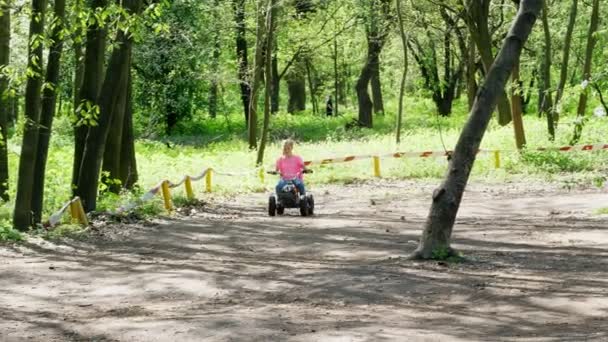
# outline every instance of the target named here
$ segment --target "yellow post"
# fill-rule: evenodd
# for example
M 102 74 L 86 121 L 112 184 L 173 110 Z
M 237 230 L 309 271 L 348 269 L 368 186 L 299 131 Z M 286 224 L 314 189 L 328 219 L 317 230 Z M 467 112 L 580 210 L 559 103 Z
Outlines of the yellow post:
M 165 209 L 168 211 L 172 211 L 173 209 L 171 198 L 171 195 L 169 185 L 169 181 L 165 180 L 162 184 L 161 189 L 162 187 L 162 192 L 164 203 Z
M 77 206 L 76 199 L 75 199 L 70 202 L 69 206 L 71 217 L 71 223 L 79 222 L 79 214 Z
M 187 197 L 189 200 L 193 200 L 195 197 L 192 186 L 192 184 L 190 176 L 186 176 L 185 183 L 185 188 L 187 196 Z
M 381 177 L 380 168 L 380 159 L 378 156 L 374 156 L 373 158 L 374 170 L 374 176 L 377 177 Z
M 206 192 L 211 192 L 212 190 L 212 170 L 210 167 L 208 170 L 207 168 L 206 179 Z
M 500 168 L 501 164 L 500 155 L 500 151 L 494 151 L 494 156 L 495 168 Z
M 265 182 L 265 176 L 264 169 L 261 167 L 259 170 L 259 176 L 261 184 L 264 184 Z
M 76 207 L 77 213 L 79 219 L 79 223 L 85 226 L 89 225 L 88 219 L 84 210 L 81 199 L 80 198 L 76 198 L 75 203 L 74 203 Z

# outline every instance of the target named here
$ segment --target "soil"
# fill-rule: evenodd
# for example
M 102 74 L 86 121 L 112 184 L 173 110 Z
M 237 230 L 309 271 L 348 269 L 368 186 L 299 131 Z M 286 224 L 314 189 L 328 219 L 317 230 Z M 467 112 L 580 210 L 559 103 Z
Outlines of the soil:
M 0 341 L 608 341 L 608 216 L 597 214 L 597 209 L 608 207 L 607 190 L 580 189 L 567 191 L 553 184 L 472 184 L 465 195 L 453 234 L 453 246 L 465 256 L 465 262 L 411 261 L 404 258 L 416 248 L 435 184 L 408 181 L 380 182 L 313 188 L 317 206 L 315 217 L 300 217 L 295 209 L 286 211 L 285 217 L 267 217 L 265 194 L 254 194 L 212 203 L 146 224 L 98 224 L 86 238 L 49 241 L 31 237 L 25 244 L 0 246 Z

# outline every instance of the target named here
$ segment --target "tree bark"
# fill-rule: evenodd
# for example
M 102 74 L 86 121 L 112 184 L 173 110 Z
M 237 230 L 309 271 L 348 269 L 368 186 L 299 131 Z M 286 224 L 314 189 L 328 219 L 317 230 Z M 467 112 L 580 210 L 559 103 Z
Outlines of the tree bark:
M 335 101 L 334 106 L 334 116 L 339 116 L 340 88 L 340 82 L 338 64 L 338 49 L 337 36 L 334 36 L 333 47 L 334 52 L 333 57 L 334 79 L 334 97 Z
M 236 31 L 236 52 L 241 96 L 241 100 L 243 104 L 245 121 L 247 124 L 249 117 L 249 110 L 251 95 L 251 89 L 248 78 L 248 47 L 246 37 L 245 5 L 245 0 L 233 0 L 233 7 L 235 15 Z
M 568 74 L 568 69 L 570 54 L 572 39 L 573 32 L 576 20 L 578 3 L 578 0 L 573 0 L 572 4 L 565 38 L 564 39 L 564 44 L 562 62 L 560 72 L 560 76 L 559 83 L 557 89 L 553 112 L 554 114 L 555 121 L 558 121 L 558 113 L 557 109 L 558 105 L 561 100 L 565 86 Z
M 133 128 L 132 91 L 132 75 L 129 73 L 125 106 L 125 113 L 122 134 L 122 138 L 120 156 L 120 180 L 123 188 L 131 191 L 138 180 L 138 176 L 136 159 Z
M 0 132 L 1 136 L 0 143 L 0 198 L 5 202 L 9 200 L 8 190 L 9 188 L 9 176 L 8 153 L 7 145 L 8 143 L 8 128 L 12 99 L 9 95 L 8 89 L 9 85 L 9 80 L 0 72 Z M 9 65 L 10 61 L 11 16 L 11 1 L 6 1 L 4 5 L 0 5 L 0 71 Z
M 398 21 L 399 23 L 399 29 L 403 52 L 403 71 L 401 79 L 399 95 L 398 114 L 397 118 L 396 131 L 396 143 L 399 144 L 401 140 L 401 132 L 403 113 L 403 100 L 405 89 L 406 81 L 408 70 L 408 50 L 407 39 L 405 31 L 403 17 L 401 9 L 401 0 L 396 0 Z
M 380 75 L 380 60 L 378 55 L 371 63 L 372 70 L 371 85 L 372 101 L 374 109 L 374 114 L 384 114 L 384 104 L 383 100 L 381 84 Z
M 32 0 L 28 53 L 28 68 L 31 72 L 26 83 L 25 106 L 25 114 L 26 122 L 24 126 L 23 141 L 21 149 L 15 206 L 13 218 L 13 224 L 16 229 L 26 230 L 33 224 L 32 206 L 34 168 L 36 161 L 38 142 L 38 128 L 40 116 L 41 102 L 43 45 L 40 40 L 44 32 L 44 27 L 46 7 L 46 0 Z
M 509 32 L 498 55 L 494 64 L 490 69 L 476 98 L 475 104 L 467 122 L 461 134 L 450 162 L 446 177 L 442 185 L 434 191 L 432 203 L 418 248 L 411 257 L 416 258 L 428 259 L 442 257 L 456 254 L 450 245 L 452 231 L 463 194 L 481 142 L 489 122 L 498 97 L 503 91 L 508 78 L 521 53 L 523 47 L 531 31 L 541 9 L 543 0 L 523 0 Z
M 280 80 L 278 70 L 277 45 L 277 40 L 275 36 L 273 44 L 273 51 L 271 64 L 272 72 L 272 86 L 271 91 L 272 89 L 271 98 L 271 113 L 278 113 L 280 106 Z
M 584 65 L 583 70 L 583 78 L 584 82 L 590 83 L 591 71 L 592 66 L 593 52 L 597 39 L 595 32 L 597 31 L 599 23 L 599 0 L 593 0 L 592 12 L 587 40 Z M 581 137 L 584 124 L 584 117 L 587 104 L 588 88 L 585 86 L 580 95 L 577 110 L 577 123 L 575 124 L 574 133 L 571 141 L 571 145 L 577 144 Z
M 269 123 L 270 125 L 271 99 L 273 78 L 272 71 L 273 71 L 272 64 L 272 55 L 274 38 L 273 36 L 274 32 L 274 28 L 276 7 L 277 0 L 268 0 L 266 23 L 266 39 L 265 37 L 266 44 L 265 51 L 267 51 L 265 58 L 265 90 L 264 113 L 263 127 L 262 130 L 261 139 L 257 155 L 256 165 L 260 166 L 263 164 L 265 148 L 268 137 Z
M 467 57 L 467 88 L 468 106 L 469 112 L 473 107 L 477 91 L 477 84 L 476 77 L 477 71 L 475 42 L 469 34 L 468 50 Z
M 122 89 L 121 84 L 127 80 L 130 68 L 130 59 L 132 44 L 132 39 L 126 31 L 119 31 L 116 40 L 119 46 L 112 53 L 108 66 L 108 71 L 104 80 L 99 101 L 100 113 L 97 125 L 90 127 L 87 136 L 79 176 L 79 181 L 76 194 L 82 199 L 85 211 L 90 212 L 96 209 L 97 192 L 101 166 L 111 120 L 117 110 L 117 106 L 119 94 Z M 142 0 L 128 0 L 122 4 L 129 13 L 139 14 L 142 4 Z
M 469 0 L 468 8 L 469 10 L 466 17 L 466 21 L 469 28 L 470 33 L 476 44 L 481 57 L 486 75 L 494 61 L 494 57 L 492 51 L 492 39 L 488 24 L 488 20 L 490 15 L 489 10 L 491 0 Z M 498 110 L 498 118 L 499 124 L 503 126 L 508 124 L 511 120 L 510 104 L 504 89 L 499 96 L 497 104 Z
M 98 108 L 98 98 L 104 76 L 104 68 L 106 44 L 106 35 L 105 24 L 96 21 L 87 28 L 86 46 L 84 60 L 84 73 L 82 82 L 82 86 L 79 91 L 79 102 L 75 109 L 77 121 L 74 128 L 75 140 L 74 162 L 73 166 L 72 183 L 74 187 L 74 194 L 76 194 L 76 186 L 79 182 L 79 175 L 87 132 L 91 119 L 83 117 L 89 112 L 94 111 L 94 108 Z M 88 0 L 90 10 L 93 11 L 98 8 L 103 8 L 107 5 L 107 0 Z
M 377 57 L 380 53 L 384 42 L 377 37 L 368 37 L 368 49 L 366 61 L 362 69 L 356 84 L 355 89 L 357 94 L 359 111 L 358 109 L 358 117 L 359 125 L 363 127 L 372 128 L 373 126 L 373 116 L 372 118 L 373 103 L 368 92 L 368 86 L 373 76 L 374 68 L 373 64 Z
M 545 114 L 547 119 L 547 124 L 549 136 L 552 142 L 555 138 L 555 129 L 553 117 L 553 107 L 551 91 L 551 39 L 548 20 L 548 8 L 546 2 L 547 0 L 543 1 L 542 19 L 544 38 L 544 44 L 545 44 L 543 53 L 542 74 L 542 91 L 543 95 L 542 99 L 541 112 Z
M 45 83 L 47 84 L 42 93 L 41 115 L 39 128 L 38 139 L 37 156 L 35 161 L 33 185 L 32 204 L 32 210 L 34 219 L 34 223 L 40 223 L 42 219 L 43 204 L 44 198 L 45 176 L 46 167 L 51 131 L 56 108 L 57 93 L 57 89 L 60 78 L 60 66 L 63 47 L 63 36 L 65 12 L 65 0 L 55 0 L 54 5 L 54 13 L 55 17 L 52 25 L 53 29 L 51 37 L 52 43 L 49 49 Z
M 316 97 L 314 78 L 313 78 L 311 65 L 309 56 L 306 56 L 305 60 L 305 64 L 308 81 L 312 107 L 313 107 L 313 114 L 315 114 L 319 113 L 319 108 L 318 103 Z
M 249 146 L 251 150 L 256 149 L 257 145 L 257 119 L 258 93 L 263 74 L 264 56 L 263 57 L 264 49 L 264 22 L 265 18 L 263 8 L 263 0 L 257 0 L 257 17 L 256 40 L 256 50 L 254 66 L 254 76 L 251 93 L 251 98 L 249 106 L 248 136 Z

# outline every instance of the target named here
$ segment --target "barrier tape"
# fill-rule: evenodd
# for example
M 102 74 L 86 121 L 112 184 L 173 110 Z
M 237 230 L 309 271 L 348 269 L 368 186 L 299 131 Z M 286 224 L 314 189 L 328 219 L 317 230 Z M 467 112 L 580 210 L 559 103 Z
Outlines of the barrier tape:
M 138 199 L 123 205 L 116 209 L 115 214 L 120 214 L 132 210 L 142 203 L 152 200 L 160 191 L 163 195 L 165 207 L 168 211 L 173 211 L 170 189 L 184 185 L 188 199 L 194 199 L 194 194 L 191 183 L 206 178 L 206 191 L 211 193 L 212 179 L 212 174 L 227 176 L 247 176 L 257 172 L 260 179 L 264 184 L 264 168 L 241 172 L 220 172 L 212 168 L 206 168 L 203 172 L 195 176 L 185 175 L 177 184 L 167 180 L 161 181 Z M 454 151 L 423 151 L 421 152 L 396 152 L 387 154 L 367 155 L 352 155 L 344 157 L 335 157 L 316 160 L 304 161 L 305 166 L 322 165 L 351 162 L 356 160 L 373 159 L 374 176 L 380 177 L 380 158 L 416 158 L 449 157 Z M 53 227 L 60 223 L 62 217 L 66 210 L 70 208 L 72 219 L 84 225 L 89 224 L 80 199 L 76 197 L 68 202 L 60 209 L 49 217 L 46 225 Z M 588 144 L 584 145 L 567 146 L 551 148 L 537 148 L 531 151 L 546 151 L 567 152 L 608 150 L 608 144 Z M 476 153 L 486 153 L 493 154 L 496 168 L 500 168 L 500 153 L 507 152 L 514 152 L 514 150 L 480 150 Z

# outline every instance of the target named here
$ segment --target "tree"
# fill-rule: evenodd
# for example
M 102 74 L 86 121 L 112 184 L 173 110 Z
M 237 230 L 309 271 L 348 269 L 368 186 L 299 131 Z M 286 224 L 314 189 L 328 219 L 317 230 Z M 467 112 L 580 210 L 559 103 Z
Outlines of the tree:
M 52 31 L 47 64 L 45 84 L 42 94 L 42 102 L 40 122 L 38 134 L 38 140 L 37 155 L 35 160 L 33 184 L 32 209 L 35 223 L 40 223 L 42 218 L 45 181 L 45 175 L 49 144 L 55 111 L 56 105 L 57 93 L 60 77 L 60 66 L 63 47 L 64 26 L 65 14 L 65 0 L 54 0 L 54 17 L 51 23 Z
M 555 129 L 553 115 L 553 106 L 551 92 L 551 38 L 548 20 L 548 7 L 546 3 L 547 0 L 543 1 L 542 19 L 544 38 L 544 46 L 541 79 L 542 89 L 541 112 L 545 114 L 547 119 L 548 131 L 551 141 L 555 140 Z
M 124 85 L 128 80 L 133 40 L 127 27 L 119 29 L 116 39 L 118 47 L 113 50 L 103 84 L 99 99 L 99 117 L 95 126 L 90 126 L 88 131 L 76 190 L 83 202 L 84 208 L 88 212 L 96 209 L 97 192 L 103 156 L 111 121 L 118 109 L 118 100 L 120 92 L 125 89 Z M 137 15 L 141 10 L 143 0 L 125 0 L 123 4 L 128 14 Z
M 368 92 L 368 87 L 372 79 L 379 69 L 379 57 L 389 32 L 391 20 L 390 19 L 390 0 L 370 0 L 369 25 L 366 29 L 367 47 L 367 54 L 365 62 L 355 86 L 358 102 L 358 117 L 359 125 L 364 127 L 373 128 L 373 120 L 372 115 L 373 103 Z M 381 96 L 377 93 L 376 101 L 380 100 Z M 380 6 L 375 6 L 378 1 Z M 378 87 L 375 91 L 378 92 Z
M 466 8 L 464 15 L 466 23 L 469 28 L 470 34 L 474 41 L 480 54 L 484 69 L 487 74 L 494 60 L 494 56 L 492 52 L 492 35 L 488 23 L 490 16 L 490 6 L 491 0 L 466 0 L 466 4 L 462 4 L 463 8 Z M 499 98 L 497 105 L 499 114 L 498 118 L 499 124 L 504 125 L 508 124 L 511 120 L 510 104 L 504 89 Z
M 403 51 L 403 70 L 400 84 L 399 99 L 398 112 L 396 128 L 396 143 L 399 144 L 401 136 L 401 130 L 403 114 L 403 99 L 405 90 L 405 86 L 408 69 L 408 52 L 407 37 L 405 32 L 403 16 L 401 6 L 401 0 L 396 0 L 396 9 L 398 18 L 400 35 Z M 338 102 L 336 99 L 336 104 Z
M 593 0 L 592 11 L 590 22 L 589 31 L 587 37 L 587 44 L 585 52 L 585 56 L 583 70 L 583 82 L 587 84 L 590 82 L 593 52 L 598 37 L 595 34 L 598 28 L 599 22 L 599 0 Z M 577 121 L 575 125 L 573 136 L 571 140 L 571 145 L 577 144 L 581 137 L 584 124 L 584 119 L 587 103 L 588 91 L 586 85 L 581 92 L 577 109 Z
M 88 6 L 91 24 L 87 27 L 85 52 L 84 61 L 84 73 L 82 77 L 82 86 L 79 92 L 79 102 L 75 108 L 76 116 L 77 120 L 74 127 L 75 142 L 74 159 L 72 179 L 72 185 L 75 186 L 79 183 L 79 175 L 87 132 L 89 124 L 93 123 L 99 111 L 98 102 L 98 98 L 103 80 L 106 44 L 106 35 L 105 24 L 101 20 L 101 16 L 93 14 L 102 12 L 106 6 L 108 0 L 88 0 Z
M 560 77 L 557 89 L 555 101 L 554 106 L 553 115 L 556 121 L 558 120 L 558 110 L 557 112 L 558 105 L 563 95 L 563 93 L 567 79 L 568 73 L 568 66 L 570 58 L 570 53 L 573 33 L 576 20 L 578 4 L 578 0 L 573 0 L 572 3 L 569 18 L 566 34 L 564 41 L 563 54 L 561 67 L 560 72 Z
M 248 49 L 246 37 L 245 5 L 245 0 L 233 0 L 233 5 L 236 28 L 236 50 L 239 84 L 240 84 L 241 100 L 243 102 L 245 121 L 248 122 L 251 93 L 251 88 L 248 79 Z
M 4 201 L 9 201 L 8 188 L 9 177 L 8 152 L 7 148 L 8 140 L 8 130 L 10 111 L 10 104 L 13 100 L 9 95 L 9 81 L 4 72 L 9 65 L 10 55 L 11 20 L 11 0 L 0 3 L 0 132 L 1 136 L 0 143 L 0 198 Z
M 443 184 L 433 192 L 433 200 L 418 247 L 411 257 L 416 258 L 428 259 L 436 257 L 438 253 L 454 256 L 455 252 L 450 245 L 451 235 L 462 197 L 482 139 L 487 127 L 498 98 L 503 91 L 508 78 L 521 53 L 527 39 L 541 10 L 543 0 L 522 0 L 518 13 L 495 61 L 488 73 L 476 97 L 475 103 L 459 139 L 449 164 Z
M 221 45 L 220 40 L 221 40 L 220 29 L 218 24 L 221 19 L 219 13 L 218 9 L 220 5 L 218 0 L 214 0 L 213 6 L 214 12 L 214 22 L 216 27 L 214 37 L 213 36 L 214 42 L 211 67 L 212 74 L 211 77 L 211 83 L 209 91 L 209 116 L 214 119 L 217 115 L 218 98 L 219 80 L 219 66 L 221 49 Z
M 249 106 L 248 132 L 249 148 L 253 150 L 257 147 L 257 119 L 258 93 L 263 74 L 264 58 L 264 26 L 265 24 L 264 5 L 262 0 L 257 0 L 257 17 L 256 40 L 256 50 L 254 66 L 254 74 L 251 93 L 251 98 Z
M 19 164 L 19 170 L 13 222 L 15 228 L 21 230 L 27 230 L 33 222 L 32 211 L 32 205 L 34 168 L 36 164 L 38 141 L 38 131 L 41 106 L 42 71 L 43 38 L 46 7 L 46 0 L 32 0 L 32 10 L 31 14 L 28 53 L 28 78 L 26 83 L 25 106 L 25 114 L 26 122 L 24 126 L 23 140 Z
M 270 120 L 272 86 L 273 80 L 272 55 L 274 38 L 273 36 L 274 32 L 274 28 L 276 7 L 277 0 L 268 0 L 268 4 L 266 10 L 267 16 L 266 20 L 265 39 L 266 44 L 265 49 L 266 52 L 265 57 L 265 84 L 264 118 L 260 145 L 258 151 L 256 165 L 260 166 L 263 162 L 265 148 L 268 137 L 268 133 Z

